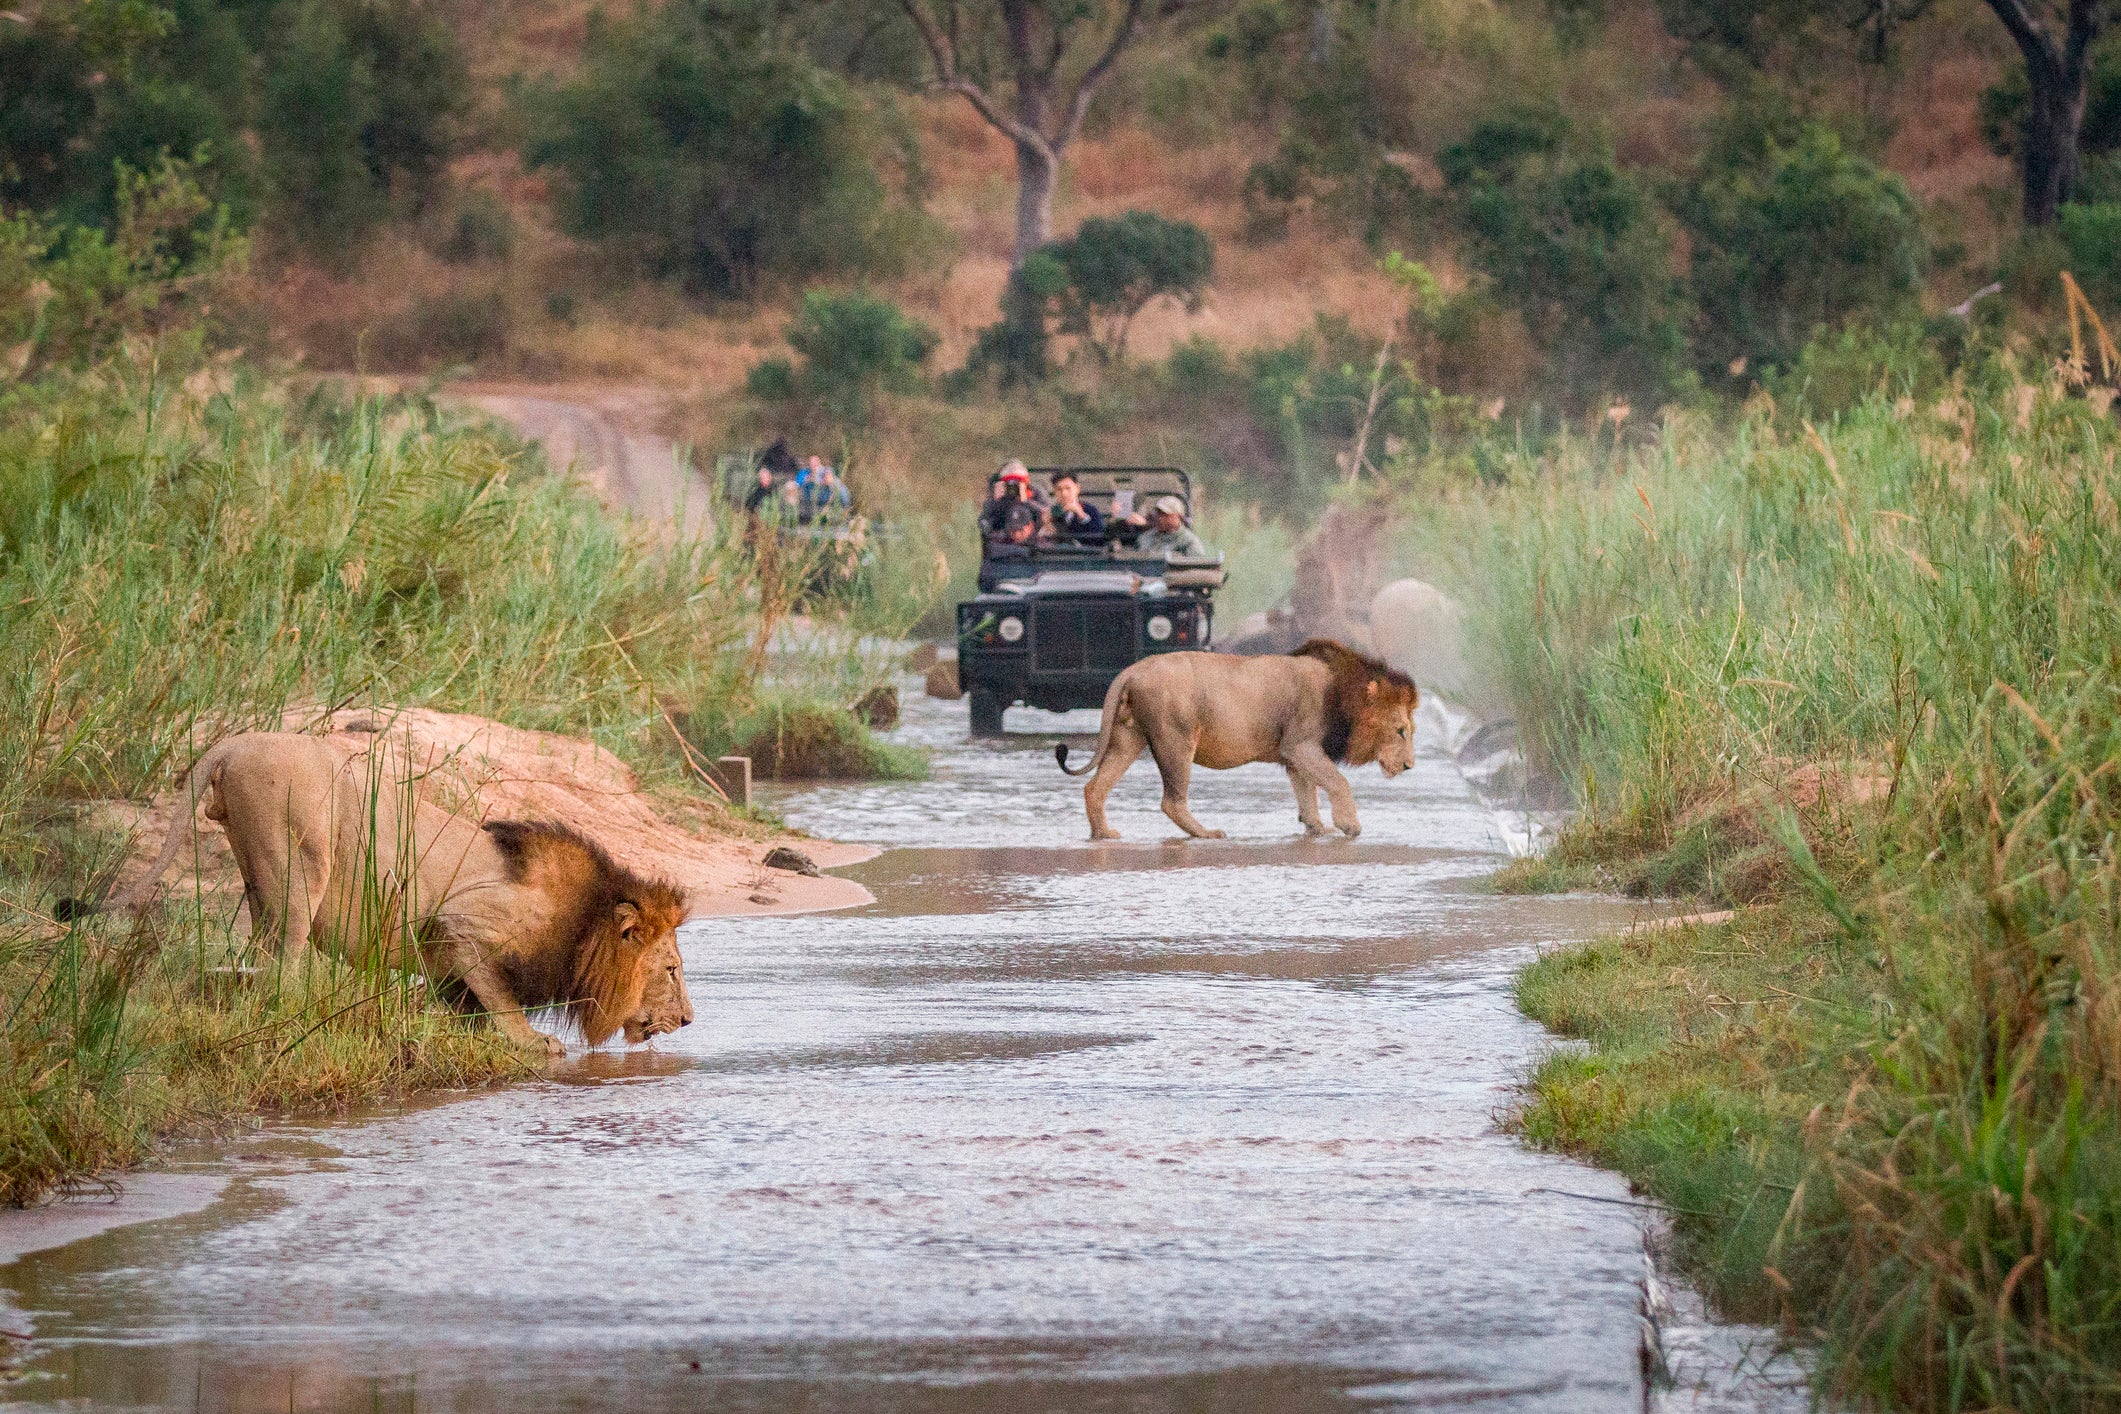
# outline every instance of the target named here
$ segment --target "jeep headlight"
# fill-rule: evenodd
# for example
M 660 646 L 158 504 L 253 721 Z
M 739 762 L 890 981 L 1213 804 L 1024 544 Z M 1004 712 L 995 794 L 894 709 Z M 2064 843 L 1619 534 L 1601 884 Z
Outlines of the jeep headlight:
M 998 635 L 1003 642 L 1013 644 L 1021 640 L 1025 631 L 1022 619 L 1013 615 L 1001 618 L 997 629 Z
M 1169 639 L 1173 631 L 1173 621 L 1168 615 L 1158 614 L 1147 619 L 1146 631 L 1149 638 L 1153 641 L 1161 643 Z

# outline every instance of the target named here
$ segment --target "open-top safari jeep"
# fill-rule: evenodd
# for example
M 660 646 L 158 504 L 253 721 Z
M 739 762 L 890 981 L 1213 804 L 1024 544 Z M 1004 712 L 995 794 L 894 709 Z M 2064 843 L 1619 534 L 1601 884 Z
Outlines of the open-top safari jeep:
M 1221 555 L 1175 559 L 1137 549 L 1131 542 L 1132 530 L 1100 540 L 1013 545 L 983 534 L 978 596 L 957 606 L 959 680 L 970 702 L 970 730 L 975 737 L 999 736 L 1006 708 L 1019 703 L 1050 710 L 1100 706 L 1112 679 L 1138 659 L 1155 653 L 1207 647 L 1212 632 L 1212 594 L 1225 580 Z M 1064 471 L 1077 478 L 1083 502 L 1097 506 L 1110 525 L 1166 496 L 1177 496 L 1191 520 L 1199 505 L 1187 472 L 1170 467 L 1033 467 L 1032 487 L 1050 502 L 1054 477 Z

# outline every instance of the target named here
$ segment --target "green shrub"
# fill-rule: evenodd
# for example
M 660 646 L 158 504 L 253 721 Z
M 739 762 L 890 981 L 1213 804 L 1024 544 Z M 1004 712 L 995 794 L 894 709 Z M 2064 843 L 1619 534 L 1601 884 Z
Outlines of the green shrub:
M 513 252 L 516 234 L 514 217 L 498 196 L 482 188 L 474 188 L 463 195 L 439 249 L 443 258 L 455 263 L 504 260 Z
M 777 403 L 790 401 L 798 395 L 799 385 L 793 364 L 789 359 L 775 357 L 764 360 L 748 369 L 746 380 L 747 395 L 764 402 Z
M 1608 393 L 1651 404 L 1678 385 L 1684 361 L 1686 308 L 1661 213 L 1641 182 L 1618 169 L 1609 153 L 1578 156 L 1560 149 L 1555 131 L 1522 114 L 1480 125 L 1468 140 L 1439 155 L 1475 265 L 1491 279 L 1494 296 L 1518 309 L 1535 340 L 1548 353 L 1550 377 L 1565 405 L 1581 407 Z
M 1066 269 L 1048 248 L 1034 251 L 1007 279 L 1001 301 L 1001 320 L 980 330 L 964 366 L 951 380 L 959 391 L 991 377 L 1002 389 L 1037 384 L 1050 372 L 1051 309 L 1067 293 L 1068 277 Z
M 800 698 L 771 696 L 701 744 L 714 754 L 739 754 L 751 757 L 754 773 L 764 779 L 918 780 L 927 776 L 926 757 L 916 748 L 878 740 L 866 725 L 849 710 Z
M 785 336 L 802 361 L 799 369 L 780 359 L 769 359 L 754 367 L 747 377 L 747 391 L 766 401 L 782 401 L 799 394 L 812 398 L 833 417 L 852 422 L 864 421 L 879 394 L 915 392 L 925 381 L 924 367 L 939 340 L 932 329 L 906 317 L 891 301 L 860 292 L 811 291 L 805 297 Z
M 1704 366 L 1717 370 L 1742 359 L 1753 369 L 1790 363 L 1820 326 L 1837 326 L 1856 314 L 1887 322 L 1912 312 L 1926 267 L 1927 254 L 1917 205 L 1902 180 L 1844 148 L 1832 130 L 1810 123 L 1788 144 L 1767 140 L 1752 152 L 1726 153 L 1701 176 L 1684 199 L 1683 214 L 1693 240 L 1690 279 L 1699 319 L 1696 351 Z
M 0 340 L 13 362 L 0 376 L 16 376 L 54 366 L 76 366 L 101 357 L 129 334 L 169 335 L 197 342 L 199 322 L 227 277 L 243 266 L 248 246 L 229 231 L 228 215 L 201 192 L 190 164 L 164 158 L 152 173 L 115 170 L 117 215 L 110 231 L 92 226 L 53 228 L 28 215 L 0 221 Z
M 452 30 L 412 0 L 297 0 L 276 12 L 277 39 L 265 64 L 258 104 L 267 176 L 280 216 L 309 246 L 328 253 L 345 254 L 371 227 L 391 214 L 397 194 L 417 205 L 428 196 L 448 154 L 465 102 L 467 80 Z
M 1190 222 L 1168 220 L 1149 212 L 1131 210 L 1116 218 L 1087 218 L 1073 236 L 1045 248 L 1064 270 L 1068 285 L 1061 299 L 1061 329 L 1089 336 L 1105 357 L 1123 357 L 1129 323 L 1150 302 L 1165 295 L 1179 300 L 1189 309 L 1196 308 L 1213 270 L 1213 246 L 1206 234 Z
M 558 169 L 560 214 L 571 232 L 630 250 L 648 271 L 680 276 L 693 289 L 719 293 L 746 291 L 765 272 L 800 275 L 848 268 L 883 273 L 903 263 L 920 232 L 906 220 L 917 189 L 918 149 L 910 131 L 864 101 L 847 83 L 745 24 L 681 3 L 640 19 L 593 25 L 580 78 L 532 97 L 540 132 L 528 152 L 533 163 Z M 905 175 L 895 193 L 884 178 L 891 169 Z
M 2061 208 L 2058 225 L 2072 273 L 2090 296 L 2111 311 L 2121 300 L 2121 201 L 2093 204 L 2067 203 Z

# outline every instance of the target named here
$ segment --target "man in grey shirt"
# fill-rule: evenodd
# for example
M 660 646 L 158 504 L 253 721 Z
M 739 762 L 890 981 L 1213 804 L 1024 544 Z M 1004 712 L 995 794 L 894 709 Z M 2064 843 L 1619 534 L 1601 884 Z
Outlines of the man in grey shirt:
M 1211 553 L 1195 531 L 1185 525 L 1185 504 L 1178 497 L 1166 495 L 1155 502 L 1148 522 L 1149 528 L 1138 537 L 1135 548 L 1146 554 L 1160 554 L 1167 558 L 1204 557 Z

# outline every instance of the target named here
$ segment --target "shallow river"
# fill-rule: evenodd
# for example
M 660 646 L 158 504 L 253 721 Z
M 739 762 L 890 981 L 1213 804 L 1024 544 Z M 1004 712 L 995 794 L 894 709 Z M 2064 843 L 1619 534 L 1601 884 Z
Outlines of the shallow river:
M 1615 1177 L 1527 1150 L 1498 1124 L 1527 1065 L 1550 1041 L 1510 1005 L 1508 977 L 1535 948 L 1624 922 L 1612 901 L 1489 897 L 1475 883 L 1501 861 L 1491 822 L 1434 746 L 1398 781 L 1358 773 L 1361 841 L 1304 842 L 1279 768 L 1195 775 L 1194 810 L 1231 840 L 1176 844 L 1145 759 L 1113 799 L 1123 845 L 1087 846 L 1079 789 L 1053 767 L 1050 735 L 968 745 L 962 707 L 912 698 L 904 735 L 937 748 L 932 782 L 785 790 L 774 801 L 796 825 L 886 850 L 854 871 L 878 902 L 843 914 L 696 923 L 683 936 L 698 1024 L 641 1052 L 592 1055 L 551 1080 L 330 1127 L 276 1128 L 210 1159 L 238 1176 L 207 1211 L 114 1232 L 0 1270 L 47 1345 L 4 1399 L 193 1410 L 1278 1410 L 1470 1407 L 1563 1413 L 1640 1410 L 1641 1216 Z M 1095 714 L 1015 713 L 1011 729 L 1095 729 Z

